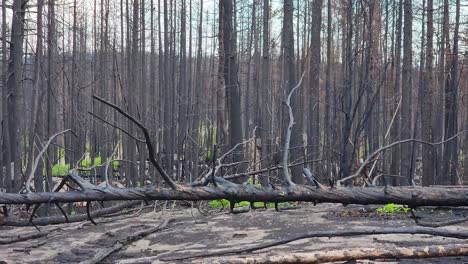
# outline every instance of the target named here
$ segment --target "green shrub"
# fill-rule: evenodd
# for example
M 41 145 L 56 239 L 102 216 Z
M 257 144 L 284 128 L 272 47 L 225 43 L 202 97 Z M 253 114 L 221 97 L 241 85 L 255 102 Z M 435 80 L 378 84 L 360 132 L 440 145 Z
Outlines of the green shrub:
M 222 200 L 212 200 L 208 203 L 210 207 L 215 208 L 228 208 L 230 207 L 230 203 L 229 200 L 225 199 L 220 199 Z M 247 201 L 242 201 L 240 202 L 235 204 L 235 207 L 241 207 L 248 206 L 250 203 Z
M 102 164 L 102 160 L 101 156 L 98 156 L 94 158 L 94 165 L 97 166 L 101 166 Z
M 80 166 L 83 168 L 90 168 L 91 166 L 91 160 L 90 158 L 86 158 L 84 159 L 80 162 Z
M 229 208 L 230 204 L 229 200 L 225 199 L 220 199 L 222 200 L 213 200 L 209 201 L 208 205 L 212 208 L 220 209 L 225 208 Z M 235 207 L 240 207 L 249 206 L 251 202 L 246 201 L 242 201 L 240 202 L 235 204 Z M 265 203 L 263 202 L 254 202 L 254 207 L 258 208 L 263 207 Z M 287 202 L 283 202 L 278 204 L 278 206 L 293 206 L 293 204 Z M 266 203 L 268 209 L 269 208 L 273 208 L 275 207 L 275 203 L 269 202 L 271 203 Z
M 70 164 L 54 164 L 52 168 L 52 176 L 61 177 L 68 175 L 70 168 Z
M 118 170 L 118 169 L 120 166 L 119 161 L 115 160 L 112 162 L 112 165 L 114 170 Z
M 211 150 L 208 150 L 206 155 L 205 159 L 207 162 L 212 161 L 213 157 L 213 154 Z
M 253 179 L 254 178 L 249 178 L 246 183 L 248 184 L 257 186 L 261 186 L 260 182 L 258 181 L 257 180 L 254 184 Z
M 382 207 L 377 208 L 377 212 L 380 213 L 391 214 L 405 212 L 407 212 L 411 209 L 394 203 L 389 203 Z

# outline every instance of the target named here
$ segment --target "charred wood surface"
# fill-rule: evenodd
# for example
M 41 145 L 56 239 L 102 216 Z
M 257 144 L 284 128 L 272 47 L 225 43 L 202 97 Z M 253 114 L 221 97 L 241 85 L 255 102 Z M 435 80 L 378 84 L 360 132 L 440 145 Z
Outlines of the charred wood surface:
M 364 259 L 374 260 L 379 259 L 424 258 L 446 257 L 455 256 L 468 256 L 468 246 L 465 244 L 450 244 L 448 245 L 420 246 L 412 247 L 392 247 L 383 249 L 379 248 L 362 248 L 350 249 L 334 250 L 312 253 L 298 253 L 273 256 L 251 256 L 232 258 L 221 258 L 210 260 L 209 263 L 223 263 L 228 264 L 254 263 L 258 264 L 263 263 L 326 263 L 340 261 L 348 261 Z
M 209 186 L 203 187 L 180 187 L 175 189 L 151 187 L 141 188 L 126 188 L 122 189 L 111 187 L 103 187 L 93 186 L 80 191 L 66 192 L 43 192 L 19 194 L 13 193 L 0 193 L 0 204 L 27 204 L 50 203 L 64 203 L 84 201 L 142 200 L 187 200 L 191 201 L 204 200 L 225 199 L 236 202 L 241 201 L 252 201 L 277 202 L 298 201 L 328 203 L 357 204 L 381 204 L 394 203 L 407 205 L 411 207 L 428 206 L 468 206 L 468 188 L 418 187 L 337 187 L 318 187 L 305 185 L 264 187 L 244 184 L 240 185 L 218 178 L 218 187 Z

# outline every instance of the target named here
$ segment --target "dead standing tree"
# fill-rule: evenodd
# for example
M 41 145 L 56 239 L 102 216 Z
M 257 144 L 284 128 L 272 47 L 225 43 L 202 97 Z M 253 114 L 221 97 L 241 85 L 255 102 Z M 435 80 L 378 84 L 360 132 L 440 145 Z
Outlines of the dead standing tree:
M 101 98 L 94 96 L 96 100 L 114 109 L 139 127 L 144 134 L 150 161 L 170 188 L 151 187 L 141 188 L 132 188 L 98 187 L 82 179 L 76 173 L 71 173 L 66 179 L 77 183 L 81 190 L 66 192 L 52 192 L 0 193 L 0 204 L 22 204 L 63 203 L 83 201 L 144 200 L 185 200 L 192 201 L 203 200 L 226 199 L 234 202 L 245 201 L 258 202 L 256 201 L 271 202 L 302 201 L 318 203 L 323 202 L 349 204 L 378 204 L 395 203 L 407 205 L 413 208 L 421 206 L 468 206 L 468 189 L 463 187 L 448 189 L 440 187 L 345 187 L 337 186 L 325 187 L 321 185 L 312 186 L 304 185 L 271 186 L 265 187 L 246 184 L 236 184 L 219 177 L 215 178 L 216 186 L 210 186 L 194 187 L 175 183 L 166 173 L 155 158 L 153 146 L 146 127 L 130 115 L 117 106 Z
M 102 212 L 90 212 L 90 204 L 94 201 L 135 200 L 187 200 L 192 201 L 203 200 L 226 199 L 233 203 L 241 201 L 285 202 L 290 201 L 323 202 L 350 204 L 377 204 L 396 203 L 408 205 L 411 209 L 421 206 L 468 206 L 468 188 L 456 188 L 448 189 L 437 187 L 349 187 L 334 186 L 326 187 L 312 179 L 313 185 L 301 185 L 292 183 L 290 174 L 287 168 L 289 147 L 285 144 L 284 163 L 286 186 L 274 186 L 264 187 L 246 184 L 236 184 L 219 177 L 213 177 L 213 186 L 192 187 L 175 183 L 162 168 L 155 158 L 153 146 L 146 127 L 130 115 L 117 106 L 94 95 L 94 99 L 116 110 L 139 128 L 144 135 L 150 161 L 170 188 L 149 187 L 143 188 L 116 188 L 110 185 L 103 187 L 94 185 L 84 180 L 73 171 L 65 178 L 55 192 L 32 192 L 28 189 L 27 193 L 0 193 L 0 204 L 18 204 L 35 205 L 29 223 L 35 225 L 32 221 L 38 207 L 45 203 L 62 203 L 86 201 L 86 218 L 70 219 L 61 208 L 66 221 L 89 220 L 96 225 L 91 217 L 102 215 Z M 245 249 L 241 252 L 251 252 L 256 250 L 286 243 L 309 237 L 356 236 L 356 235 L 396 233 L 413 234 L 426 234 L 438 236 L 464 238 L 468 237 L 465 232 L 444 230 L 445 229 L 401 227 L 392 229 L 372 230 L 353 230 L 349 232 L 332 231 L 324 233 L 311 233 Z M 329 258 L 343 255 L 342 260 L 350 259 L 390 257 L 407 256 L 400 250 L 386 252 L 373 255 L 371 250 L 365 252 L 356 252 L 346 253 L 334 252 Z M 452 250 L 451 245 L 437 246 L 438 250 L 422 255 L 413 253 L 412 257 L 436 257 L 462 255 L 466 255 L 466 249 L 460 250 Z M 68 192 L 56 192 L 69 181 L 75 183 L 81 189 Z M 290 112 L 290 121 L 288 131 L 292 130 L 294 120 L 289 100 L 293 92 L 300 86 L 301 82 L 290 91 L 287 102 Z M 122 209 L 131 203 L 102 209 L 111 212 Z M 62 219 L 53 218 L 41 223 L 43 224 L 64 222 Z M 44 148 L 49 144 L 57 135 L 53 135 Z M 222 166 L 223 155 L 219 162 L 218 166 Z M 298 261 L 302 261 L 303 257 L 293 258 Z M 292 134 L 288 132 L 287 143 Z M 111 253 L 105 251 L 103 258 Z M 18 225 L 17 221 L 9 224 Z M 418 248 L 419 252 L 425 251 Z M 218 256 L 215 252 L 212 256 Z M 271 260 L 259 260 L 266 262 Z M 230 254 L 237 252 L 226 252 Z

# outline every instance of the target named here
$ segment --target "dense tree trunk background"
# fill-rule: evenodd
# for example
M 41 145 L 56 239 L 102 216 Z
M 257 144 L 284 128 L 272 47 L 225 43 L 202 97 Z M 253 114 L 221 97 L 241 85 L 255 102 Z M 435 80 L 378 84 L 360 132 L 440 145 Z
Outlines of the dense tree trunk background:
M 296 1 L 244 0 L 203 1 L 195 0 L 109 0 L 97 1 L 29 0 L 3 0 L 1 7 L 0 187 L 2 191 L 15 192 L 22 190 L 38 153 L 51 135 L 69 128 L 76 132 L 58 136 L 42 157 L 35 172 L 34 187 L 35 191 L 52 190 L 54 183 L 71 168 L 101 165 L 111 158 L 110 176 L 129 186 L 164 184 L 148 160 L 146 145 L 139 140 L 144 137 L 132 122 L 124 119 L 114 111 L 92 100 L 91 95 L 97 95 L 120 106 L 148 128 L 158 159 L 173 180 L 180 182 L 191 182 L 208 173 L 222 155 L 234 149 L 223 162 L 219 175 L 246 173 L 265 185 L 283 182 L 282 170 L 267 170 L 281 164 L 289 119 L 286 97 L 304 76 L 302 84 L 291 96 L 294 117 L 289 160 L 293 182 L 303 183 L 302 167 L 308 167 L 320 182 L 327 183 L 354 174 L 366 158 L 377 149 L 396 141 L 414 138 L 429 142 L 447 141 L 438 145 L 411 143 L 399 144 L 380 153 L 361 172 L 364 179 L 378 177 L 376 184 L 421 185 L 466 184 L 468 177 L 468 134 L 458 134 L 468 129 L 468 13 L 463 1 L 359 0 Z M 106 167 L 99 166 L 89 172 L 80 172 L 92 181 L 102 182 Z

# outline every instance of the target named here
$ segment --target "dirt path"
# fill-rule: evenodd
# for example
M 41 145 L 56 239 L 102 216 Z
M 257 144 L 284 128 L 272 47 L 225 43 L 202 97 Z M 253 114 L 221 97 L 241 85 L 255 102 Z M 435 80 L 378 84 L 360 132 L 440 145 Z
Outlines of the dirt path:
M 102 263 L 169 263 L 159 260 L 166 257 L 175 257 L 227 249 L 240 248 L 253 244 L 262 243 L 301 234 L 313 230 L 350 229 L 357 227 L 390 227 L 413 226 L 414 222 L 405 214 L 399 214 L 383 217 L 375 213 L 375 208 L 358 206 L 344 207 L 340 205 L 301 205 L 301 208 L 277 212 L 273 209 L 252 211 L 248 213 L 238 214 L 219 213 L 206 217 L 199 214 L 196 210 L 184 209 L 162 212 L 149 212 L 136 217 L 118 217 L 96 219 L 97 226 L 87 223 L 53 226 L 41 229 L 44 231 L 62 228 L 42 238 L 0 246 L 0 260 L 9 263 L 77 263 L 91 258 L 100 250 L 111 247 L 114 243 L 140 231 L 157 226 L 165 219 L 174 219 L 166 229 L 152 234 L 126 246 L 106 259 Z M 458 243 L 468 243 L 468 241 L 458 239 L 435 237 L 427 235 L 374 235 L 346 238 L 320 238 L 304 239 L 291 243 L 255 252 L 254 255 L 280 254 L 287 252 L 308 252 L 332 249 L 367 247 L 407 246 Z M 468 263 L 468 257 L 421 260 L 386 261 L 385 263 Z M 439 218 L 449 218 L 464 214 L 468 211 L 457 209 L 443 211 L 419 212 L 426 217 L 432 215 Z M 35 232 L 34 228 L 20 228 L 0 227 L 0 238 Z M 468 223 L 447 227 L 452 230 L 468 230 Z M 214 260 L 206 258 L 193 260 L 199 263 L 209 263 Z M 357 263 L 382 263 L 373 261 L 363 261 Z

